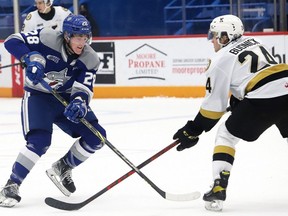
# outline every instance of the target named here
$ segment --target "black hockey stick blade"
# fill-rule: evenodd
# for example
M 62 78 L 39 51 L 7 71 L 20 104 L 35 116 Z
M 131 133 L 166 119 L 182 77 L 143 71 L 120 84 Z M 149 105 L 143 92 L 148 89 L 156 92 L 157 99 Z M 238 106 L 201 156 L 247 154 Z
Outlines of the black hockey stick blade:
M 69 211 L 78 210 L 85 206 L 118 184 L 136 172 L 132 168 L 132 170 L 128 172 L 107 186 L 92 196 L 82 202 L 78 203 L 69 203 L 52 198 L 49 197 L 45 199 L 45 203 L 50 206 L 54 208 L 65 210 Z M 145 161 L 140 164 L 137 168 L 140 169 L 142 168 L 163 154 L 180 143 L 179 142 L 178 140 L 172 143 L 151 157 Z M 197 199 L 201 196 L 199 192 L 194 192 L 189 195 L 189 200 Z

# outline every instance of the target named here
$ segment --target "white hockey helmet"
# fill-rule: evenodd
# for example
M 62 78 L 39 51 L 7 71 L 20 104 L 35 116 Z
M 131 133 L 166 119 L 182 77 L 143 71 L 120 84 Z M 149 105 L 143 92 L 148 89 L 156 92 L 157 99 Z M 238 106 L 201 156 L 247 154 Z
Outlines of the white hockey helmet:
M 243 35 L 244 31 L 244 26 L 241 20 L 236 16 L 232 15 L 228 14 L 230 15 L 224 15 L 214 18 L 210 24 L 210 28 L 208 34 L 208 40 L 211 40 L 214 36 L 219 40 L 223 35 L 227 35 L 229 42 L 238 38 L 239 38 Z
M 47 7 L 49 7 L 53 5 L 54 0 L 42 0 L 46 6 Z M 40 1 L 35 0 L 35 3 Z
M 48 6 L 52 6 L 53 5 L 53 1 L 55 0 L 44 0 L 44 3 Z

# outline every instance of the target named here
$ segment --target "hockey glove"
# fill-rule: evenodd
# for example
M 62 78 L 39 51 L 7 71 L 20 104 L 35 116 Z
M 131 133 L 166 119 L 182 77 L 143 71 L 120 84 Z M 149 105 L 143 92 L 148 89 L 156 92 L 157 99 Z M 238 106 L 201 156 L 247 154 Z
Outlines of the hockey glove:
M 29 80 L 31 80 L 34 85 L 38 84 L 43 78 L 44 76 L 44 69 L 46 64 L 46 60 L 45 59 L 39 52 L 34 51 L 32 52 L 31 52 L 22 57 L 21 60 L 23 62 L 26 67 L 26 76 L 27 76 Z
M 87 110 L 87 107 L 86 102 L 79 97 L 76 97 L 73 101 L 72 100 L 66 108 L 65 107 L 64 115 L 66 118 L 74 123 L 79 123 L 81 118 L 83 118 L 86 116 L 88 108 Z
M 199 140 L 198 135 L 200 135 L 202 131 L 199 133 L 200 130 L 198 129 L 193 121 L 188 121 L 185 126 L 181 128 L 177 131 L 173 137 L 173 139 L 179 139 L 180 143 L 177 147 L 177 151 L 181 151 L 187 148 L 189 148 L 197 144 Z

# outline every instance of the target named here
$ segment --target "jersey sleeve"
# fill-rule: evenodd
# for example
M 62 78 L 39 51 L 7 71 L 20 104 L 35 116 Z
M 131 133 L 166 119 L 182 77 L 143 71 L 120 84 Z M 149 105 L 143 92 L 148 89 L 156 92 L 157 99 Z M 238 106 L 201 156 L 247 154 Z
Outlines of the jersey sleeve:
M 94 70 L 90 70 L 83 68 L 84 69 L 79 69 L 81 70 L 79 74 L 74 82 L 72 86 L 70 100 L 72 100 L 77 97 L 79 96 L 84 100 L 85 100 L 88 105 L 93 97 L 93 90 L 95 78 L 96 71 Z
M 28 32 L 36 29 L 35 20 L 33 23 L 32 17 L 32 13 L 29 13 L 26 17 L 24 21 L 22 26 L 22 30 L 20 31 L 24 32 Z
M 229 68 L 221 67 L 211 64 L 210 68 L 206 72 L 207 79 L 206 84 L 206 94 L 198 114 L 193 121 L 206 132 L 212 129 L 217 123 L 224 114 L 225 114 L 228 102 L 230 91 L 230 81 L 231 73 Z M 225 61 L 223 61 L 222 65 L 225 65 Z M 217 59 L 216 62 L 217 64 Z
M 76 81 L 74 81 L 72 88 L 70 99 L 70 101 L 71 101 L 77 97 L 81 97 L 86 103 L 88 106 L 93 96 L 93 87 L 92 89 L 88 87 L 84 84 L 80 82 Z
M 227 61 L 221 59 L 221 64 L 225 66 L 219 68 L 217 61 L 216 64 L 211 66 L 206 73 L 207 78 L 206 83 L 206 92 L 205 97 L 202 103 L 200 112 L 201 112 L 203 116 L 213 119 L 220 118 L 222 113 L 226 110 L 228 102 L 230 91 L 231 78 L 232 74 L 232 69 L 227 66 Z
M 14 56 L 19 60 L 21 60 L 21 57 L 28 53 L 32 50 L 35 51 L 39 51 L 40 49 L 39 44 L 40 46 L 41 42 L 39 38 L 39 34 L 41 30 L 32 30 L 34 31 L 23 33 L 25 32 L 20 33 L 16 33 L 11 35 L 4 41 L 4 45 L 8 52 Z
M 100 60 L 96 52 L 89 46 L 87 46 L 84 53 L 83 53 L 79 59 L 78 64 L 79 70 L 79 74 L 73 84 L 71 94 L 71 100 L 79 96 L 83 99 L 89 104 L 89 103 L 93 97 L 93 89 L 96 76 L 96 73 L 100 64 Z

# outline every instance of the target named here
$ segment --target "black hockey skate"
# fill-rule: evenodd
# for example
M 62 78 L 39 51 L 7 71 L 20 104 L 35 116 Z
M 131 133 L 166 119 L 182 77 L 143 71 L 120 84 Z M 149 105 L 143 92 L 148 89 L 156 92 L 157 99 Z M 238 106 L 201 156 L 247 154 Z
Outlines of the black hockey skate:
M 205 207 L 207 210 L 214 211 L 221 211 L 223 208 L 223 201 L 225 201 L 226 197 L 226 189 L 228 184 L 228 180 L 230 175 L 230 172 L 228 171 L 222 171 L 220 174 L 220 179 L 215 179 L 214 184 L 211 190 L 204 194 L 203 199 L 205 202 Z
M 52 181 L 65 196 L 70 196 L 71 194 L 72 193 L 76 191 L 76 188 L 72 179 L 72 168 L 68 165 L 66 163 L 64 160 L 65 159 L 61 159 L 56 162 L 52 164 L 52 168 L 45 171 L 47 175 Z
M 21 198 L 19 195 L 19 185 L 15 183 L 11 180 L 9 179 L 6 184 L 4 188 L 1 190 L 0 195 L 0 206 L 7 207 L 12 207 L 15 205 L 19 202 L 20 202 Z

